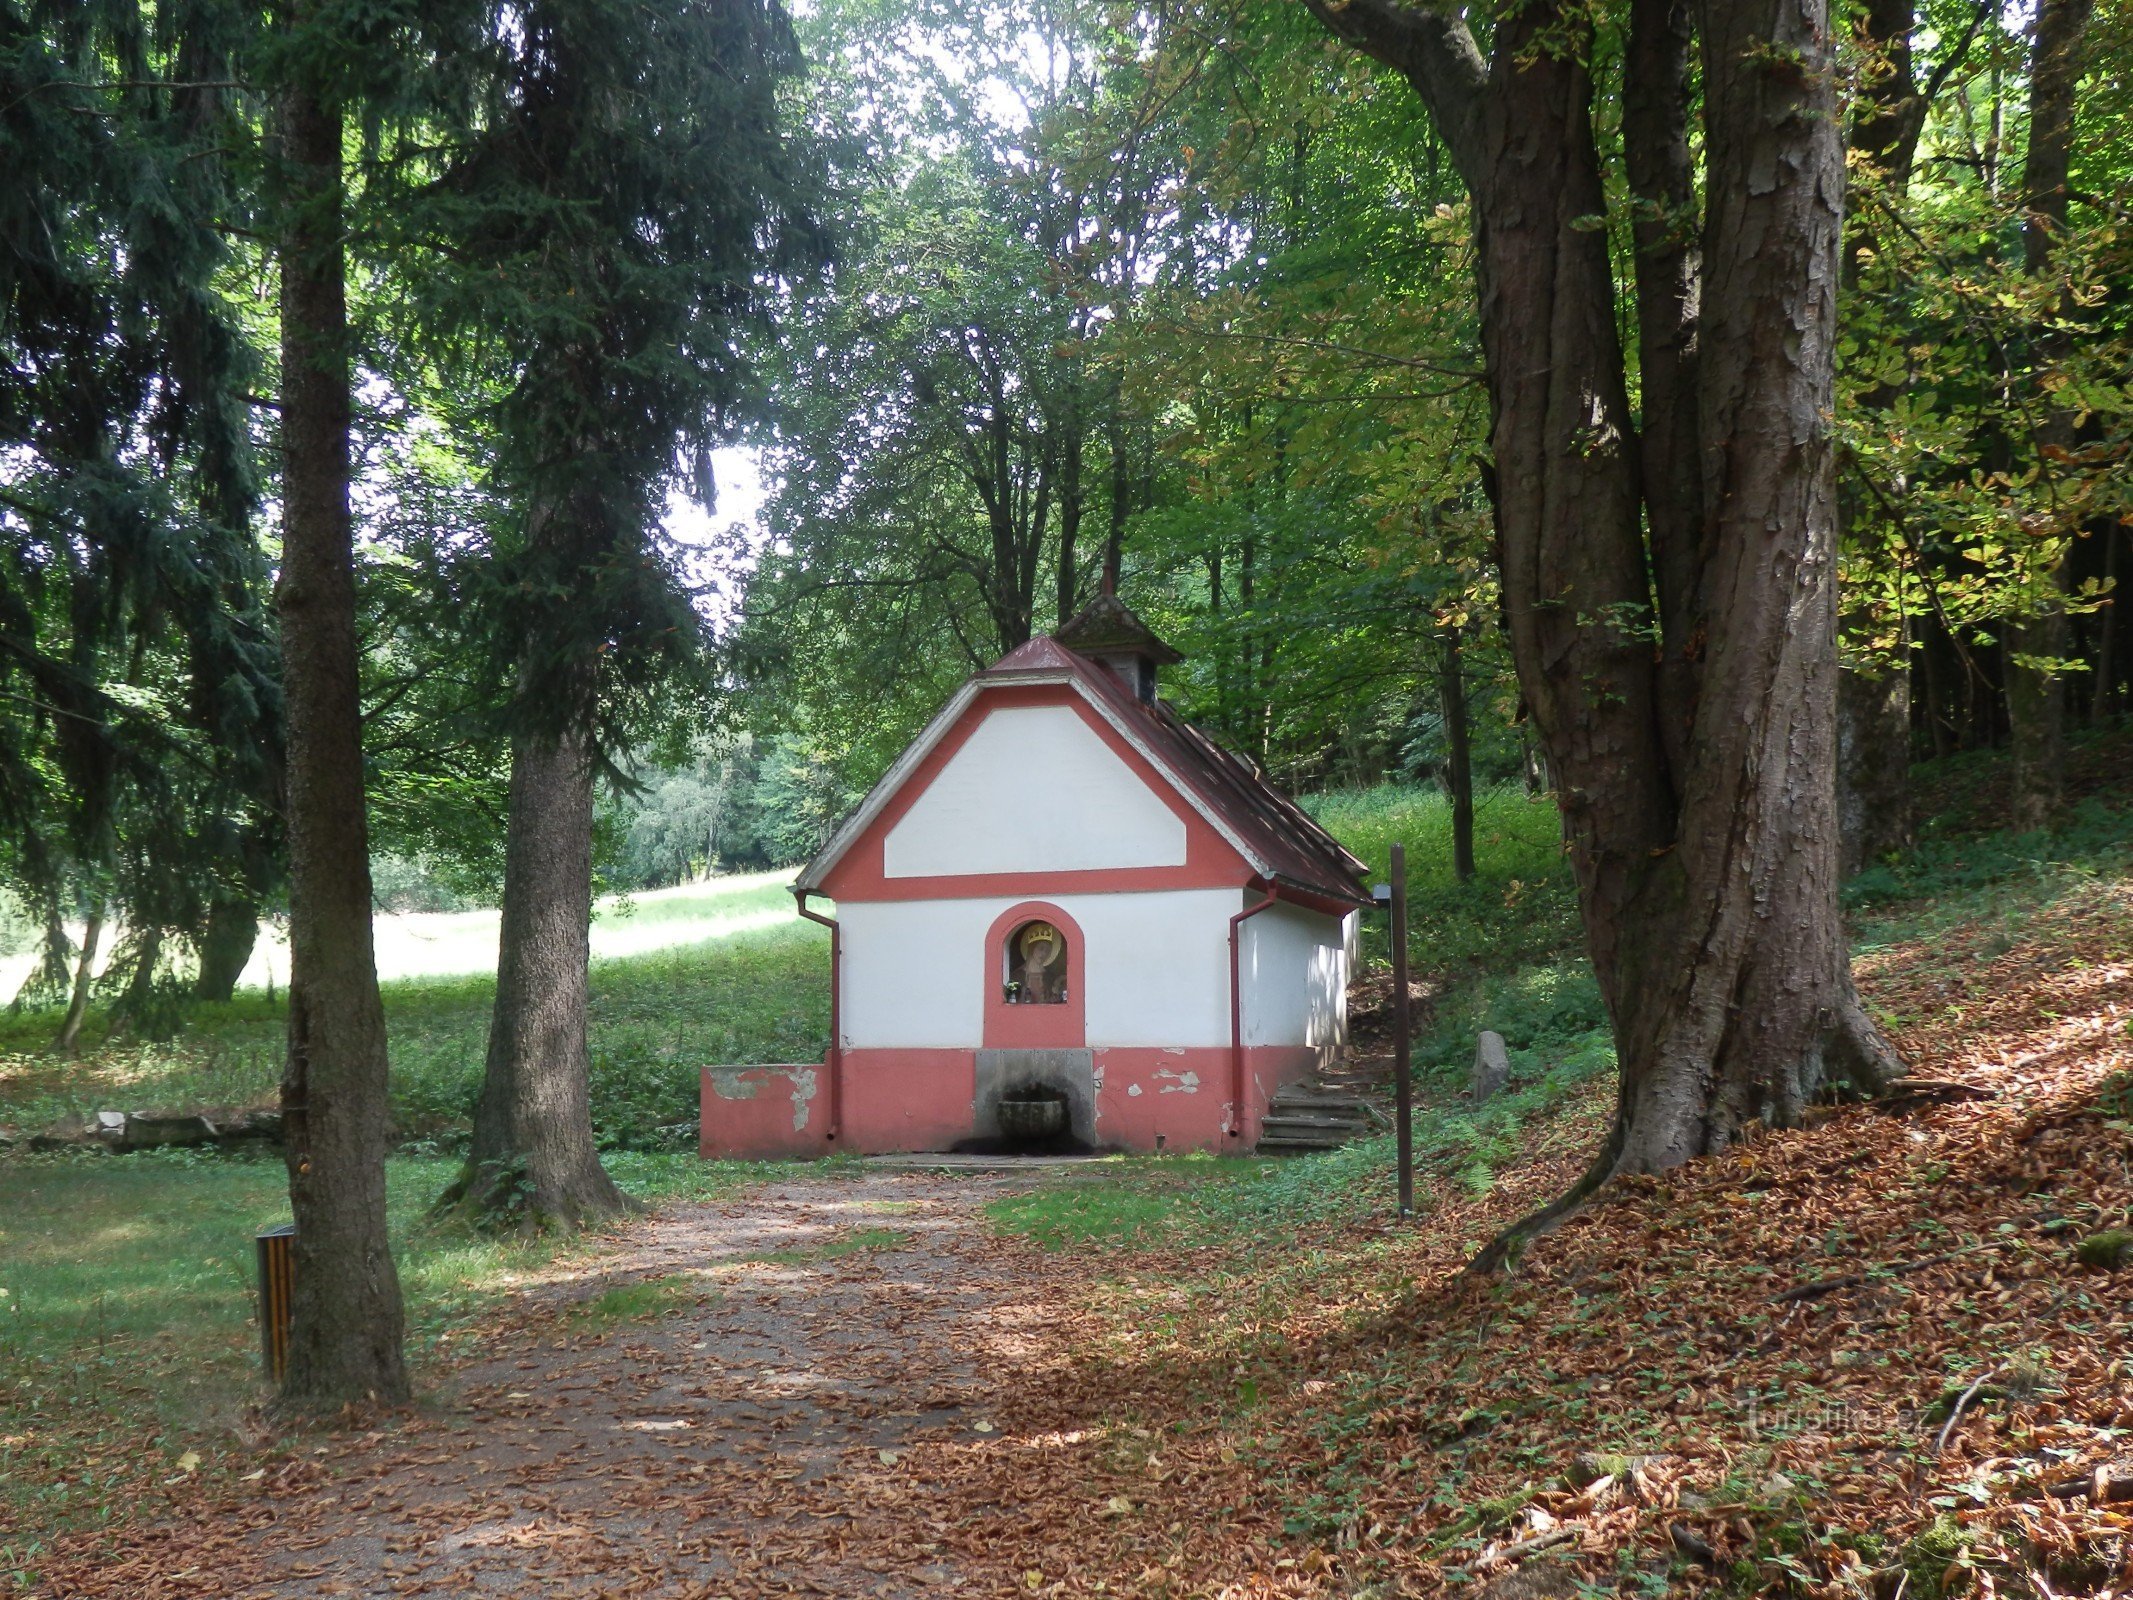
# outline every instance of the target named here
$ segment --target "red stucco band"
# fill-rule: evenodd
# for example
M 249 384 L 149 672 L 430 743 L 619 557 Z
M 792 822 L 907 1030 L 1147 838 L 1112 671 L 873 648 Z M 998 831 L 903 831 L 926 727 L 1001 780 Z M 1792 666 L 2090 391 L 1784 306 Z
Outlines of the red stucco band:
M 1321 1063 L 1312 1047 L 1264 1046 L 1247 1049 L 1248 1103 L 1242 1139 L 1228 1140 L 1230 1050 L 1224 1045 L 1188 1049 L 1112 1047 L 1098 1050 L 1097 1141 L 1103 1148 L 1148 1151 L 1246 1148 L 1255 1143 L 1267 1102 L 1280 1086 L 1306 1075 Z M 860 1153 L 948 1150 L 972 1135 L 976 1078 L 974 1053 L 966 1049 L 853 1049 L 843 1053 L 842 1149 Z M 817 1156 L 827 1152 L 827 1074 L 821 1066 L 769 1066 L 703 1072 L 700 1150 L 705 1158 L 764 1159 Z

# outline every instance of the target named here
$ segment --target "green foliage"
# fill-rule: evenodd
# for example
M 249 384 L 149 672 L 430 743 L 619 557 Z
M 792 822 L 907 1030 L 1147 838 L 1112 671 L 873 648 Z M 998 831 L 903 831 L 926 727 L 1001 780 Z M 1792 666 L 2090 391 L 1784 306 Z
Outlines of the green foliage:
M 832 763 L 821 758 L 806 741 L 787 733 L 760 740 L 745 734 L 721 752 L 699 747 L 685 762 L 673 765 L 651 764 L 639 770 L 634 792 L 609 796 L 604 805 L 607 830 L 617 839 L 606 866 L 608 880 L 628 890 L 661 887 L 715 872 L 745 871 L 796 865 L 818 851 L 836 822 L 858 799 Z
M 426 405 L 484 442 L 485 466 L 512 513 L 497 524 L 463 624 L 487 644 L 489 682 L 508 685 L 513 726 L 545 737 L 569 730 L 619 753 L 635 731 L 671 715 L 681 685 L 708 686 L 703 623 L 655 517 L 686 461 L 708 485 L 707 453 L 758 398 L 745 342 L 762 331 L 773 285 L 802 276 L 820 257 L 811 156 L 782 125 L 780 87 L 801 65 L 782 5 L 705 5 L 676 0 L 535 0 L 535 4 L 476 7 L 462 50 L 440 53 L 438 109 L 382 150 L 376 229 L 406 294 L 392 322 L 416 360 Z
M 1997 833 L 1949 836 L 1930 826 L 1922 830 L 1914 848 L 1863 870 L 1846 885 L 1842 895 L 1848 911 L 1881 911 L 1913 901 L 1942 901 L 2020 879 L 2039 879 L 2067 873 L 2088 877 L 2133 858 L 2133 810 L 2094 796 L 2072 807 L 2057 828 L 2032 834 Z
M 215 3 L 190 8 L 182 31 L 146 6 L 119 0 L 78 10 L 62 27 L 52 8 L 9 5 L 0 16 L 0 156 L 10 174 L 0 216 L 0 568 L 0 872 L 41 928 L 55 965 L 71 954 L 63 920 L 103 908 L 121 915 L 133 939 L 111 981 L 146 1014 L 184 941 L 200 939 L 218 900 L 256 901 L 278 882 L 279 691 L 262 556 L 251 521 L 261 496 L 249 402 L 261 368 L 232 287 L 258 264 L 241 242 L 256 129 L 232 80 L 245 63 L 246 27 Z
M 1389 873 L 1390 845 L 1403 842 L 1407 852 L 1411 956 L 1416 971 L 1459 983 L 1482 967 L 1497 974 L 1528 963 L 1551 962 L 1578 945 L 1580 925 L 1554 799 L 1505 785 L 1476 791 L 1475 801 L 1476 878 L 1462 885 L 1452 866 L 1450 805 L 1438 790 L 1383 785 L 1366 790 L 1340 791 L 1308 797 L 1304 803 L 1315 818 L 1368 864 L 1376 879 Z M 1365 917 L 1366 948 L 1382 958 L 1382 917 Z

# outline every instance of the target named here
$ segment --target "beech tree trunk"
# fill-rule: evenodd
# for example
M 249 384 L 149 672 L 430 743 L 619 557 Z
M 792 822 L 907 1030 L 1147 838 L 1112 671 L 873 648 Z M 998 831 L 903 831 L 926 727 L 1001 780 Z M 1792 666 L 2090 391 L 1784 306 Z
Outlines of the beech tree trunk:
M 2031 61 L 2030 129 L 2023 176 L 2025 270 L 2039 276 L 2049 273 L 2068 219 L 2068 182 L 2076 96 L 2092 0 L 2038 0 Z M 2066 658 L 2072 634 L 2064 607 L 2048 592 L 2032 614 L 2013 620 L 2006 637 L 2006 698 L 2013 772 L 2011 804 L 2013 826 L 2026 830 L 2048 826 L 2059 807 L 2063 790 L 2065 683 L 2058 673 L 2042 663 Z M 2039 463 L 2047 488 L 2055 471 L 2053 454 L 2074 444 L 2073 420 L 2055 409 L 2040 419 L 2035 442 L 2045 458 Z M 2048 361 L 2064 346 L 2063 336 L 2044 328 L 2038 336 L 2040 359 Z M 2062 556 L 2050 575 L 2049 590 L 2063 587 L 2067 570 Z M 2075 531 L 2068 527 L 2053 530 L 2063 538 Z
M 621 1213 L 627 1203 L 599 1161 L 591 1122 L 587 1015 L 594 772 L 583 738 L 567 733 L 559 738 L 522 735 L 515 741 L 508 804 L 505 875 L 496 995 L 484 1079 L 466 1171 L 442 1203 L 467 1205 L 489 1218 L 568 1228 Z
M 286 701 L 291 965 L 287 1056 L 281 1090 L 285 1152 L 295 1219 L 293 1324 L 281 1397 L 293 1405 L 324 1408 L 369 1399 L 393 1404 L 407 1398 L 401 1295 L 387 1233 L 385 1163 L 390 1134 L 386 1033 L 375 971 L 360 714 L 349 486 L 350 383 L 341 214 L 342 117 L 298 70 L 280 105 L 287 215 L 281 246 L 283 559 L 276 590 Z M 292 6 L 291 27 L 305 27 L 309 10 Z
M 1841 666 L 1838 691 L 1838 809 L 1841 875 L 1849 878 L 1868 863 L 1910 843 L 1911 700 L 1909 635 L 1898 637 L 1896 660 L 1854 660 Z M 1867 59 L 1861 71 L 1861 96 L 1853 114 L 1850 144 L 1857 168 L 1899 196 L 1908 187 L 1926 106 L 1915 77 L 1911 37 L 1915 24 L 1915 0 L 1872 0 L 1858 22 Z M 1878 541 L 1877 507 L 1854 473 L 1840 475 L 1838 502 L 1844 544 L 1853 550 Z M 1873 231 L 1855 209 L 1845 240 L 1842 289 L 1847 297 L 1860 283 Z M 1863 398 L 1862 404 L 1879 409 L 1894 401 L 1896 389 L 1884 386 Z M 1839 635 L 1871 631 L 1875 618 L 1855 614 Z
M 92 988 L 94 960 L 100 943 L 104 920 L 103 908 L 98 904 L 87 916 L 83 939 L 74 970 L 67 1009 L 52 1047 L 56 1053 L 72 1055 L 78 1051 L 80 1034 L 85 1020 Z
M 1447 750 L 1445 777 L 1451 812 L 1454 869 L 1459 882 L 1471 881 L 1476 871 L 1474 855 L 1474 808 L 1470 736 L 1463 669 L 1462 629 L 1455 626 L 1444 631 L 1440 643 L 1439 689 L 1444 720 Z
M 1843 175 L 1826 0 L 1787 0 L 1759 9 L 1632 0 L 1623 137 L 1632 187 L 1665 202 L 1664 225 L 1639 235 L 1636 294 L 1644 416 L 1630 414 L 1605 233 L 1590 223 L 1607 209 L 1594 131 L 1583 10 L 1567 4 L 1533 3 L 1498 19 L 1487 62 L 1455 15 L 1380 0 L 1305 0 L 1330 30 L 1400 69 L 1426 101 L 1476 201 L 1481 322 L 1491 401 L 1501 584 L 1520 685 L 1557 783 L 1591 957 L 1611 1013 L 1620 1069 L 1618 1117 L 1594 1168 L 1561 1202 L 1497 1242 L 1475 1264 L 1485 1270 L 1616 1172 L 1655 1172 L 1724 1147 L 1753 1122 L 1789 1126 L 1825 1091 L 1874 1092 L 1897 1065 L 1856 997 L 1837 905 L 1835 511 L 1830 415 Z M 1707 197 L 1699 238 L 1688 183 L 1691 41 L 1700 44 Z
M 222 1002 L 232 1000 L 236 986 L 256 946 L 259 921 L 258 905 L 248 898 L 215 897 L 210 906 L 208 919 L 200 940 L 194 994 L 200 1000 Z

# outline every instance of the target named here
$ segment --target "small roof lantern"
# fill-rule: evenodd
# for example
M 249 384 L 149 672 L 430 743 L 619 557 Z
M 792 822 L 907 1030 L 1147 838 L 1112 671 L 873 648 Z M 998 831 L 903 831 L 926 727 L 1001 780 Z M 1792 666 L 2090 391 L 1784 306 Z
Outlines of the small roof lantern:
M 1059 644 L 1100 665 L 1122 680 L 1142 703 L 1154 703 L 1158 666 L 1182 661 L 1184 656 L 1157 636 L 1143 620 L 1107 589 L 1051 635 Z

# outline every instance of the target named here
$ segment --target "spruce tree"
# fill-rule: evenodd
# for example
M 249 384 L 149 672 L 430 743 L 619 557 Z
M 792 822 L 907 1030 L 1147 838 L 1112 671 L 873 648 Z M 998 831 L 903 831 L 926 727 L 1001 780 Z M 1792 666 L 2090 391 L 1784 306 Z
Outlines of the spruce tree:
M 469 133 L 434 162 L 436 175 L 409 211 L 409 249 L 429 251 L 410 312 L 420 337 L 463 392 L 491 397 L 467 422 L 488 429 L 514 518 L 496 545 L 484 621 L 513 744 L 498 992 L 468 1168 L 445 1202 L 566 1225 L 615 1212 L 623 1201 L 597 1159 L 589 1102 L 586 1011 L 594 782 L 662 691 L 704 668 L 702 627 L 657 528 L 665 491 L 684 465 L 702 461 L 752 399 L 746 340 L 760 328 L 772 280 L 816 258 L 809 162 L 781 123 L 780 88 L 800 64 L 784 9 L 768 0 L 539 0 L 490 12 L 478 54 L 490 74 L 472 89 Z

